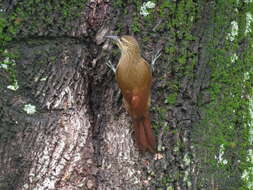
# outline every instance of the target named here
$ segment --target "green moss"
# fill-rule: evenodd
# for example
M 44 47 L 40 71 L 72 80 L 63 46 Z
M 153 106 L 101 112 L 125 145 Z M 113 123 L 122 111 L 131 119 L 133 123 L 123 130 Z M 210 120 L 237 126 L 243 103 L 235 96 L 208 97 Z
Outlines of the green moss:
M 208 94 L 210 104 L 205 104 L 201 109 L 201 120 L 199 124 L 194 126 L 193 131 L 194 135 L 193 138 L 197 156 L 205 173 L 201 181 L 199 181 L 198 187 L 201 188 L 210 181 L 210 175 L 213 176 L 214 181 L 221 189 L 226 187 L 247 189 L 247 184 L 252 177 L 246 180 L 240 180 L 243 172 L 249 170 L 252 165 L 249 161 L 248 149 L 251 145 L 248 140 L 250 127 L 249 100 L 247 97 L 252 97 L 252 83 L 253 79 L 252 66 L 253 59 L 252 56 L 252 33 L 247 36 L 244 35 L 245 27 L 245 13 L 253 10 L 252 4 L 246 4 L 241 1 L 232 0 L 228 1 L 217 1 L 212 4 L 212 14 L 210 18 L 215 25 L 206 32 L 211 34 L 210 39 L 213 39 L 205 45 L 205 54 L 210 57 L 208 66 L 212 72 L 208 90 L 204 92 Z M 179 81 L 184 77 L 195 79 L 195 71 L 198 61 L 198 55 L 190 47 L 191 42 L 196 39 L 191 33 L 193 24 L 200 16 L 200 12 L 203 2 L 183 1 L 164 1 L 162 2 L 157 2 L 156 12 L 150 17 L 145 17 L 145 25 L 142 25 L 142 17 L 138 17 L 137 24 L 151 32 L 158 15 L 162 22 L 157 28 L 155 32 L 168 32 L 168 37 L 166 40 L 164 52 L 161 63 L 162 73 L 175 73 L 174 78 L 161 77 L 160 80 L 164 81 L 160 88 L 164 92 L 166 88 L 169 93 L 162 98 L 169 106 L 167 107 L 157 101 L 153 108 L 153 112 L 157 114 L 155 124 L 155 129 L 163 128 L 167 120 L 168 107 L 174 104 L 177 99 L 177 94 L 181 87 Z M 232 42 L 224 38 L 224 32 L 227 33 L 231 30 L 231 19 L 236 19 L 240 27 L 236 39 Z M 221 148 L 222 144 L 224 148 L 223 158 L 228 162 L 221 162 L 216 158 Z M 242 47 L 243 51 L 234 63 L 231 62 L 231 55 L 240 52 Z M 162 181 L 165 187 L 170 185 L 165 182 L 167 178 L 175 180 L 175 176 L 168 174 Z M 142 34 L 142 38 L 146 41 L 152 37 L 152 32 L 146 34 Z M 203 105 L 203 96 L 199 95 L 197 105 Z M 237 184 L 230 183 L 234 176 L 238 176 Z M 246 49 L 241 46 L 246 44 Z M 250 73 L 245 77 L 245 72 Z M 179 149 L 184 148 L 179 145 Z
M 209 172 L 213 170 L 213 178 L 216 184 L 222 189 L 226 188 L 235 189 L 248 189 L 248 184 L 247 180 L 240 180 L 244 171 L 252 167 L 252 163 L 248 162 L 248 151 L 250 146 L 249 137 L 250 124 L 249 101 L 246 97 L 252 97 L 252 54 L 249 53 L 253 50 L 250 44 L 246 43 L 247 48 L 243 48 L 240 44 L 246 42 L 252 42 L 252 35 L 245 36 L 245 23 L 245 14 L 251 6 L 252 10 L 252 4 L 237 3 L 237 1 L 218 1 L 214 8 L 213 23 L 215 23 L 213 38 L 209 43 L 207 51 L 210 55 L 209 66 L 212 72 L 209 91 L 210 99 L 211 102 L 203 107 L 201 112 L 203 113 L 201 122 L 194 129 L 195 136 L 196 140 L 195 145 L 199 151 L 198 154 L 203 166 L 206 162 L 205 171 Z M 221 46 L 221 42 L 224 37 L 224 31 L 226 35 L 231 31 L 231 18 L 236 19 L 240 28 L 234 40 L 226 39 Z M 239 59 L 231 62 L 231 55 L 239 53 Z M 221 162 L 216 155 L 222 155 L 222 159 L 227 162 Z M 245 79 L 245 72 L 251 73 L 249 78 Z M 232 179 L 237 176 L 237 182 L 232 184 Z M 220 153 L 221 145 L 223 146 L 223 154 Z M 208 176 L 202 181 L 208 180 Z M 222 177 L 223 181 L 219 181 Z M 217 49 L 218 45 L 221 48 Z
M 168 104 L 174 104 L 176 102 L 177 94 L 178 93 L 171 93 L 173 94 L 169 94 L 165 100 L 165 103 Z
M 142 31 L 141 30 L 140 26 L 141 28 L 141 26 L 137 17 L 136 16 L 133 20 L 133 23 L 131 25 L 131 30 L 135 33 Z
M 16 65 L 15 60 L 16 56 L 5 49 L 6 45 L 11 41 L 13 37 L 16 33 L 16 25 L 15 23 L 11 23 L 10 24 L 9 19 L 10 18 L 2 16 L 4 17 L 0 18 L 0 53 L 0 69 L 4 69 L 5 71 L 9 73 L 10 78 L 11 82 L 9 86 L 7 87 L 10 89 L 16 90 L 18 87 L 16 76 L 16 68 L 15 70 Z M 14 19 L 14 17 L 11 17 L 11 19 Z
M 29 33 L 30 35 L 34 34 L 38 35 L 42 33 L 42 30 L 46 34 L 58 32 L 60 28 L 61 32 L 66 32 L 71 30 L 72 22 L 80 16 L 80 12 L 84 10 L 86 0 L 79 1 L 75 0 L 57 2 L 51 1 L 53 2 L 45 2 L 37 0 L 27 0 L 29 1 L 19 2 L 16 7 L 11 13 L 13 18 L 12 20 L 20 25 L 18 29 L 22 28 L 22 32 L 18 31 L 18 35 L 23 35 Z
M 46 2 L 39 0 L 29 0 L 27 1 L 17 2 L 17 3 L 14 9 L 10 10 L 12 12 L 6 13 L 1 13 L 0 24 L 0 65 L 4 65 L 3 67 L 8 64 L 8 69 L 5 69 L 10 75 L 12 86 L 17 85 L 14 57 L 18 57 L 10 53 L 4 53 L 6 48 L 11 41 L 15 39 L 21 38 L 26 35 L 30 36 L 49 35 L 57 35 L 60 28 L 60 32 L 66 32 L 71 30 L 71 22 L 78 17 L 83 10 L 85 6 L 86 0 L 78 1 L 80 0 L 74 0 L 57 2 Z M 12 60 L 8 63 L 3 61 L 7 59 Z

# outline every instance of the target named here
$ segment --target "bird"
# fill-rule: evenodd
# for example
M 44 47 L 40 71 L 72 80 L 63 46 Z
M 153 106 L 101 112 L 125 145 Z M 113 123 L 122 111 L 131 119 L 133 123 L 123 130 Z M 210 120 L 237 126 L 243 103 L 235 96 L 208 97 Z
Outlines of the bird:
M 155 154 L 156 150 L 156 140 L 152 129 L 149 111 L 150 103 L 151 90 L 152 80 L 152 71 L 149 65 L 141 55 L 140 47 L 136 39 L 132 36 L 127 35 L 119 36 L 110 36 L 105 37 L 113 40 L 119 48 L 121 52 L 121 55 L 118 63 L 116 69 L 114 69 L 116 77 L 116 80 L 123 96 L 123 103 L 126 110 L 132 119 L 134 131 L 135 140 L 138 146 L 141 151 L 149 151 Z

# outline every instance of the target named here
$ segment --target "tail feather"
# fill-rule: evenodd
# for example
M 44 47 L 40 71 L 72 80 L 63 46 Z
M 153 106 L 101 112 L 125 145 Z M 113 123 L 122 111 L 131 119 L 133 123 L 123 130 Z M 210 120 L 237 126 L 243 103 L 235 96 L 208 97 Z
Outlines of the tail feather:
M 151 152 L 155 152 L 155 148 L 156 144 L 155 138 L 153 134 L 153 131 L 151 127 L 151 123 L 149 117 L 147 116 L 140 119 L 135 119 L 133 122 L 135 134 L 135 138 L 138 146 L 142 151 L 148 150 Z

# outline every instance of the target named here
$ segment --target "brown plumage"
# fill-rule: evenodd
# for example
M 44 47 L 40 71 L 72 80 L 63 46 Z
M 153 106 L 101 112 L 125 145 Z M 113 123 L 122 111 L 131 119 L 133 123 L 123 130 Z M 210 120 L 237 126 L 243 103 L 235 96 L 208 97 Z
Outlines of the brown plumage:
M 149 113 L 150 95 L 151 86 L 152 80 L 152 73 L 149 66 L 145 60 L 141 57 L 140 53 L 140 49 L 137 41 L 131 36 L 124 36 L 120 37 L 112 36 L 107 37 L 115 40 L 117 44 L 121 51 L 121 56 L 118 64 L 116 70 L 116 79 L 120 89 L 123 95 L 123 101 L 126 109 L 132 118 L 136 141 L 140 149 L 144 151 L 148 150 L 152 152 L 155 152 L 156 141 L 152 131 Z

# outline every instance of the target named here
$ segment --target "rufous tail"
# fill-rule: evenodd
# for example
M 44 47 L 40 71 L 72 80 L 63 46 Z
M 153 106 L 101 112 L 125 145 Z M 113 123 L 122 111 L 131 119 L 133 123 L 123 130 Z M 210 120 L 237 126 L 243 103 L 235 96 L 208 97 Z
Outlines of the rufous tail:
M 135 119 L 133 121 L 134 130 L 135 134 L 135 137 L 137 144 L 140 149 L 140 150 L 145 151 L 147 150 L 154 153 L 155 151 L 156 153 L 156 142 L 151 125 L 150 119 L 149 116 L 146 116 L 141 118 Z

